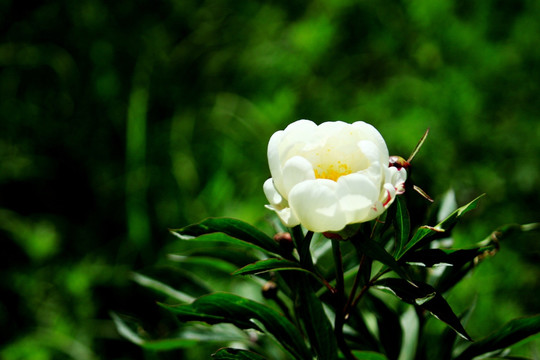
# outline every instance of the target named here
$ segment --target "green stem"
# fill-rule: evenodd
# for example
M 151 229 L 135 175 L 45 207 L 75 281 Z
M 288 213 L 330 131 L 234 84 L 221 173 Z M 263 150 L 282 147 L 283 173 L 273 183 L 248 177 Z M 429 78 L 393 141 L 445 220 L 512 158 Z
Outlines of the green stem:
M 345 304 L 345 296 L 344 279 L 342 257 L 339 240 L 332 239 L 332 245 L 334 260 L 336 271 L 335 316 L 334 332 L 338 346 L 347 360 L 356 360 L 345 340 L 343 332 L 343 328 L 345 320 L 344 314 Z

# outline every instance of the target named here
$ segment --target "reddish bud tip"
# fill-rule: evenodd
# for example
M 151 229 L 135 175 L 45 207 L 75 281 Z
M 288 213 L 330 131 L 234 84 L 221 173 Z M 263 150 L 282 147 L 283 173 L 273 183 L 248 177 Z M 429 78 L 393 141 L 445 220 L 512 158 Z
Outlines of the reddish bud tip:
M 399 156 L 390 156 L 389 161 L 389 166 L 392 167 L 392 166 L 397 168 L 399 170 L 402 168 L 406 169 L 404 170 L 409 170 L 410 166 L 410 163 L 403 158 Z

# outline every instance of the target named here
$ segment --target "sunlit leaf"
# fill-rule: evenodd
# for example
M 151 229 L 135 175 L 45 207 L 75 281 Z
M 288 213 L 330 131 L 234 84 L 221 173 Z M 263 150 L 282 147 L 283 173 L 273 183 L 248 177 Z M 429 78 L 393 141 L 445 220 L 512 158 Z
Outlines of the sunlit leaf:
M 321 300 L 317 298 L 311 286 L 310 279 L 306 274 L 297 274 L 296 281 L 298 298 L 296 300 L 299 306 L 297 308 L 300 318 L 304 320 L 304 326 L 311 343 L 319 359 L 326 359 L 330 360 L 337 359 L 337 345 L 332 326 L 324 310 Z
M 540 333 L 540 315 L 530 317 L 512 320 L 505 325 L 499 330 L 487 337 L 469 345 L 455 360 L 465 360 L 472 359 L 477 356 L 509 347 L 533 335 Z
M 439 235 L 442 233 L 448 232 L 457 222 L 460 218 L 462 216 L 468 212 L 476 208 L 479 200 L 484 195 L 481 195 L 467 204 L 457 209 L 453 212 L 445 219 L 435 226 L 423 226 L 418 229 L 413 237 L 397 255 L 397 259 L 400 259 L 403 255 L 416 246 L 423 240 L 429 239 L 435 235 Z
M 144 348 L 151 350 L 169 350 L 183 348 L 188 348 L 198 344 L 199 340 L 193 339 L 175 338 L 171 339 L 149 340 L 145 339 L 139 335 L 137 329 L 132 327 L 135 326 L 125 321 L 118 315 L 114 313 L 110 313 L 111 316 L 116 326 L 117 330 L 123 337 L 136 344 Z
M 236 295 L 225 293 L 216 293 L 200 297 L 191 304 L 173 306 L 162 304 L 160 305 L 177 315 L 181 321 L 202 321 L 210 324 L 225 323 L 230 323 L 242 329 L 252 328 L 261 331 L 265 330 L 272 334 L 275 339 L 292 355 L 298 358 L 310 358 L 310 353 L 304 342 L 303 338 L 293 324 L 282 315 L 273 309 L 257 302 Z M 251 319 L 256 319 L 265 326 L 264 330 L 254 323 Z
M 173 234 L 184 240 L 215 241 L 222 241 L 239 245 L 253 247 L 258 249 L 276 254 L 280 254 L 282 250 L 279 246 L 277 242 L 270 237 L 251 225 L 239 220 L 230 218 L 209 218 L 201 222 L 179 229 L 170 230 Z M 220 236 L 219 234 L 224 234 L 227 236 Z
M 226 360 L 265 360 L 265 358 L 259 354 L 246 350 L 242 349 L 230 348 L 220 348 L 216 353 L 212 354 L 213 359 Z
M 408 210 L 406 204 L 405 198 L 401 196 L 396 196 L 396 214 L 394 220 L 395 233 L 396 241 L 396 251 L 398 254 L 408 241 L 410 230 L 410 220 Z
M 379 288 L 384 289 L 389 291 L 398 297 L 404 302 L 418 306 L 432 313 L 435 317 L 444 322 L 454 329 L 460 336 L 467 340 L 472 341 L 470 337 L 465 330 L 445 299 L 432 287 L 426 283 L 407 281 L 402 279 L 388 278 L 376 281 L 374 285 Z
M 352 352 L 354 356 L 358 359 L 367 360 L 389 360 L 385 355 L 380 353 L 370 351 L 366 351 L 354 350 Z
M 284 259 L 274 258 L 262 260 L 249 264 L 233 272 L 233 275 L 245 275 L 258 274 L 267 272 L 272 271 L 283 271 L 287 270 L 302 271 L 312 275 L 318 279 L 318 277 L 312 272 L 301 267 L 299 263 Z

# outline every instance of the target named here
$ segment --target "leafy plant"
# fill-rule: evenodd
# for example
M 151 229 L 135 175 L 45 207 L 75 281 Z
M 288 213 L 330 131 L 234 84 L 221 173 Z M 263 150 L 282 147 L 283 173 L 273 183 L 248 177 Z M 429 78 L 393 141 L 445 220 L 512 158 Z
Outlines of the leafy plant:
M 164 318 L 171 317 L 180 322 L 168 322 L 166 336 L 146 331 L 136 321 L 113 314 L 119 332 L 134 343 L 151 350 L 189 349 L 204 341 L 215 346 L 214 357 L 218 359 L 263 359 L 267 358 L 320 359 L 449 359 L 464 360 L 486 355 L 504 357 L 506 349 L 540 332 L 540 315 L 514 320 L 487 337 L 473 340 L 466 330 L 466 321 L 473 308 L 458 316 L 446 299 L 450 291 L 481 262 L 499 251 L 500 243 L 522 232 L 537 229 L 539 224 L 504 226 L 494 231 L 484 239 L 465 249 L 452 248 L 452 232 L 463 216 L 476 208 L 482 196 L 450 212 L 448 201 L 433 205 L 432 214 L 438 209 L 439 219 L 421 222 L 415 215 L 424 212 L 410 206 L 405 196 L 397 193 L 393 203 L 374 220 L 353 224 L 338 232 L 312 232 L 301 225 L 285 228 L 277 223 L 273 237 L 240 220 L 228 218 L 211 218 L 170 232 L 178 238 L 165 266 L 133 275 L 136 282 L 161 294 L 159 305 L 165 311 Z M 427 324 L 434 317 L 446 325 L 441 332 L 427 331 Z M 409 168 L 411 159 L 389 165 Z M 281 211 L 283 202 L 276 197 L 274 210 Z M 419 187 L 413 187 L 427 199 L 431 200 Z

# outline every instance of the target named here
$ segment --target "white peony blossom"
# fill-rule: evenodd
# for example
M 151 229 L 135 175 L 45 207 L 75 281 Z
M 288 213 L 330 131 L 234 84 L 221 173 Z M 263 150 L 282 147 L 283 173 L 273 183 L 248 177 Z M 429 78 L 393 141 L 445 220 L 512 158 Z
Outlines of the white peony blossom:
M 272 178 L 268 179 L 263 186 L 266 197 L 270 203 L 267 207 L 276 212 L 284 224 L 289 227 L 301 224 L 307 229 L 316 232 L 329 232 L 342 230 L 346 225 L 364 222 L 374 219 L 386 210 L 394 200 L 396 195 L 404 192 L 404 184 L 407 176 L 406 169 L 389 166 L 389 153 L 383 137 L 373 126 L 363 122 L 356 122 L 352 124 L 341 122 L 327 122 L 317 125 L 309 120 L 299 120 L 273 134 L 268 145 L 268 160 Z

